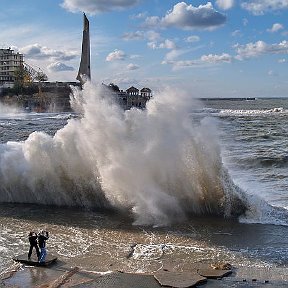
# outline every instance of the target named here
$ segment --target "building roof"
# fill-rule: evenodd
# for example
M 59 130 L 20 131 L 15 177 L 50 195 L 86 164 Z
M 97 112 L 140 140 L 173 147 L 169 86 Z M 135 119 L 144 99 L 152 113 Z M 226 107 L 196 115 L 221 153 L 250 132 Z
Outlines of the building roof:
M 134 91 L 132 92 L 137 91 L 138 93 L 139 89 L 138 89 L 133 86 L 132 86 L 125 91 L 130 92 L 131 92 Z
M 146 87 L 147 88 L 143 88 L 139 91 L 144 92 L 151 92 L 151 89 Z

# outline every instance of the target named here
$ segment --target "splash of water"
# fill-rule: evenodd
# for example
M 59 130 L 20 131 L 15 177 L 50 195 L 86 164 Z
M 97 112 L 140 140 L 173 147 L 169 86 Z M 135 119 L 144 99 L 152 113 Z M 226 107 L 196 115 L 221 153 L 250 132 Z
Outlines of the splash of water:
M 146 110 L 132 109 L 124 112 L 109 93 L 101 88 L 87 83 L 84 90 L 80 91 L 75 88 L 71 97 L 71 103 L 75 110 L 83 115 L 80 119 L 70 119 L 67 125 L 56 133 L 54 137 L 41 132 L 33 132 L 25 142 L 9 142 L 0 146 L 0 202 L 36 203 L 57 205 L 80 206 L 97 208 L 112 207 L 134 211 L 136 224 L 165 225 L 182 219 L 189 213 L 199 214 L 208 213 L 228 216 L 243 212 L 243 205 L 239 199 L 241 195 L 230 179 L 228 174 L 223 166 L 218 145 L 216 130 L 211 120 L 193 121 L 190 114 L 195 105 L 189 96 L 183 92 L 167 89 L 156 95 L 148 102 Z
M 20 111 L 19 107 L 11 105 L 7 105 L 0 102 L 0 117 L 15 116 L 15 114 L 17 114 L 21 112 L 21 109 Z

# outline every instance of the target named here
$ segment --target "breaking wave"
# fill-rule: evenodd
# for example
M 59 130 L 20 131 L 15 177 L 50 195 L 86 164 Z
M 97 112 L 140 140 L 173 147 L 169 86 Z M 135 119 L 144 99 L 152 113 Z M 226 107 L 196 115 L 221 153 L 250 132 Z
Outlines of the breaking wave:
M 251 110 L 241 110 L 229 109 L 225 109 L 218 111 L 219 115 L 222 116 L 254 116 L 273 115 L 286 115 L 288 114 L 288 110 L 283 108 L 284 107 L 274 107 L 276 108 L 269 109 Z
M 145 110 L 133 109 L 125 111 L 119 107 L 110 94 L 102 88 L 87 83 L 84 90 L 80 91 L 74 88 L 71 97 L 71 103 L 74 109 L 82 117 L 69 119 L 68 124 L 53 136 L 40 132 L 33 132 L 25 142 L 9 142 L 0 145 L 0 202 L 34 203 L 64 206 L 80 206 L 90 208 L 113 208 L 131 211 L 135 217 L 135 224 L 160 225 L 167 225 L 174 221 L 179 221 L 189 214 L 211 214 L 233 216 L 243 213 L 246 205 L 246 198 L 239 188 L 234 185 L 222 163 L 216 130 L 211 119 L 205 118 L 200 121 L 192 121 L 191 115 L 194 105 L 189 96 L 182 92 L 169 89 L 157 94 L 149 101 Z
M 6 118 L 13 117 L 21 112 L 23 112 L 19 109 L 20 108 L 15 106 L 9 105 L 7 105 L 0 102 L 0 118 L 4 117 Z

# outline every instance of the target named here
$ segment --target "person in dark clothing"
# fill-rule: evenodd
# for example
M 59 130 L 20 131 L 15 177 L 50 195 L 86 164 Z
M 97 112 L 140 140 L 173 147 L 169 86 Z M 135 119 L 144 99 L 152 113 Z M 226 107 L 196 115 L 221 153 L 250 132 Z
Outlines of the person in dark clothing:
M 32 253 L 33 249 L 34 248 L 35 248 L 38 259 L 39 259 L 40 255 L 39 249 L 37 241 L 37 234 L 35 232 L 31 231 L 28 236 L 29 241 L 30 245 L 29 251 L 28 254 L 28 260 L 32 259 L 31 258 Z
M 46 251 L 46 240 L 50 239 L 49 238 L 49 235 L 47 231 L 41 231 L 38 235 L 38 240 L 39 246 L 41 250 L 39 259 L 39 263 L 41 263 L 45 262 L 46 254 L 47 254 Z

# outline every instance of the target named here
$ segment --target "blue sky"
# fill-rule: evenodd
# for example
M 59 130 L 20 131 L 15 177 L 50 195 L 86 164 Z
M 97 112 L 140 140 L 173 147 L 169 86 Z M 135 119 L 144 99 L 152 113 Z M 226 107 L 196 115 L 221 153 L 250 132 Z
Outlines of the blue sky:
M 50 1 L 28 0 L 0 0 L 0 46 L 13 48 L 24 54 L 26 62 L 42 69 L 48 76 L 50 81 L 75 81 L 80 59 L 82 30 L 82 12 L 87 13 L 90 23 L 92 80 L 97 83 L 114 83 L 124 90 L 132 85 L 140 88 L 149 87 L 154 91 L 164 86 L 180 87 L 191 92 L 191 96 L 200 97 L 259 97 L 288 96 L 288 0 L 219 0 L 210 2 L 194 0 L 187 1 L 157 0 L 54 0 Z

